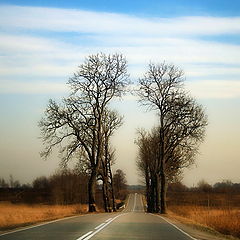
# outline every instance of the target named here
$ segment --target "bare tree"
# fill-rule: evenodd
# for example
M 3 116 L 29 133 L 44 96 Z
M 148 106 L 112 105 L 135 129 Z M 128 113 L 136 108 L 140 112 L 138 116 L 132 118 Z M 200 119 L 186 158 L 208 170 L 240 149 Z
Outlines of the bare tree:
M 164 63 L 158 65 L 152 64 L 149 65 L 149 69 L 143 78 L 139 80 L 140 87 L 137 93 L 141 104 L 149 107 L 150 110 L 156 110 L 159 117 L 159 155 L 156 168 L 158 172 L 156 176 L 156 189 L 161 188 L 160 193 L 160 209 L 155 209 L 162 213 L 166 213 L 166 204 L 167 166 L 177 161 L 181 161 L 178 156 L 184 160 L 188 158 L 189 162 L 193 160 L 199 143 L 203 140 L 207 119 L 205 114 L 201 106 L 197 104 L 195 100 L 189 96 L 184 90 L 183 85 L 184 75 L 182 70 L 173 65 Z M 182 150 L 189 154 L 181 155 Z
M 110 143 L 110 138 L 113 134 L 116 129 L 122 125 L 122 123 L 123 117 L 119 116 L 119 114 L 115 111 L 106 110 L 106 111 L 103 117 L 103 145 L 104 147 L 103 154 L 99 171 L 99 176 L 103 183 L 102 185 L 104 205 L 105 209 L 106 212 L 110 212 L 111 210 L 116 211 L 114 189 L 112 177 L 112 173 L 111 166 L 114 162 L 114 152 L 111 148 Z M 112 198 L 112 206 L 111 208 L 110 198 Z
M 137 166 L 139 171 L 142 176 L 144 176 L 144 180 L 146 187 L 147 209 L 148 212 L 156 212 L 158 207 L 157 203 L 159 202 L 159 196 L 157 188 L 158 184 L 156 183 L 158 171 L 157 170 L 157 161 L 159 154 L 159 150 L 158 143 L 159 139 L 158 136 L 158 132 L 154 131 L 154 130 L 150 133 L 146 132 L 144 129 L 140 129 L 139 131 L 138 129 L 138 138 L 136 141 L 137 146 L 138 144 L 139 149 L 137 159 Z M 157 132 L 157 137 L 156 135 Z
M 87 161 L 90 171 L 90 175 L 88 187 L 89 207 L 90 212 L 96 211 L 95 200 L 95 184 L 101 161 L 103 154 L 103 143 L 104 135 L 103 128 L 104 114 L 108 105 L 112 98 L 117 97 L 121 97 L 125 90 L 125 88 L 128 83 L 127 64 L 125 58 L 120 54 L 107 55 L 103 54 L 91 55 L 87 58 L 84 63 L 79 66 L 78 70 L 73 77 L 69 79 L 68 84 L 71 89 L 71 94 L 68 98 L 64 99 L 62 105 L 58 104 L 54 101 L 50 100 L 46 111 L 45 118 L 41 119 L 40 126 L 44 142 L 46 147 L 42 153 L 42 157 L 47 157 L 52 152 L 52 148 L 56 146 L 60 146 L 60 151 L 62 158 L 65 163 L 72 157 L 80 152 L 81 160 Z
M 159 153 L 159 145 L 160 137 L 159 133 L 160 131 L 159 127 L 155 127 L 149 132 L 142 129 L 138 131 L 138 138 L 136 142 L 139 148 L 137 160 L 137 165 L 140 175 L 140 176 L 144 177 L 144 181 L 146 186 L 147 210 L 149 212 L 158 212 L 160 208 L 159 184 L 157 183 L 159 171 L 158 167 Z M 175 149 L 166 161 L 165 169 L 165 173 L 166 177 L 168 183 L 174 181 L 178 179 L 182 172 L 182 168 L 190 166 L 193 162 L 195 154 L 194 148 L 191 152 L 188 148 L 184 148 L 180 146 Z
M 117 169 L 114 175 L 113 174 L 113 179 L 114 187 L 116 195 L 116 198 L 120 199 L 124 199 L 126 196 L 126 190 L 127 184 L 126 175 L 121 169 Z

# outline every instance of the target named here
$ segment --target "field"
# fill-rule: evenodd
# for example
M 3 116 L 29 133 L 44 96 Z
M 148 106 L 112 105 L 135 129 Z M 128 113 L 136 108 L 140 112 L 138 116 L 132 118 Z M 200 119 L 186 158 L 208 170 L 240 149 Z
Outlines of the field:
M 64 217 L 70 216 L 87 212 L 87 205 L 49 205 L 37 205 L 17 204 L 13 204 L 7 202 L 3 203 L 0 203 L 0 228 L 1 230 L 14 228 L 15 227 L 28 225 L 28 224 L 40 222 L 52 220 Z
M 205 226 L 209 227 L 223 234 L 230 235 L 240 238 L 240 194 L 232 194 L 231 196 L 228 194 L 219 194 L 213 193 L 209 194 L 203 193 L 178 193 L 175 197 L 174 201 L 174 196 L 170 196 L 169 207 L 168 205 L 169 214 L 179 216 L 184 219 L 191 223 L 199 224 Z

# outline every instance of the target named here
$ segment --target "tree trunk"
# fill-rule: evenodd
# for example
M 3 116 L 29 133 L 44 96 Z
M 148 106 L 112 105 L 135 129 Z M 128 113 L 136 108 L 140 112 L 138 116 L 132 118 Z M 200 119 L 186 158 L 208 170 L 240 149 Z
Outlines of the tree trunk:
M 89 206 L 89 210 L 87 211 L 92 212 L 96 212 L 95 194 L 95 190 L 96 178 L 96 172 L 97 171 L 93 170 L 90 177 L 88 185 L 88 190 Z
M 150 212 L 151 193 L 150 189 L 151 191 L 150 181 L 149 174 L 149 170 L 147 167 L 145 170 L 145 177 L 146 187 L 146 191 L 147 207 L 147 212 Z
M 165 135 L 163 127 L 164 125 L 164 120 L 163 122 L 164 117 L 162 115 L 160 120 L 161 124 L 160 129 L 160 157 L 159 166 L 160 172 L 159 170 L 160 176 L 160 212 L 161 214 L 165 214 L 166 212 L 166 184 L 165 165 Z
M 159 176 L 160 175 L 156 174 L 155 181 L 155 212 L 158 213 L 160 212 L 160 181 Z
M 109 186 L 108 177 L 106 179 L 106 196 L 107 204 L 108 212 L 111 212 L 112 211 L 110 202 L 110 198 L 109 194 L 110 194 Z
M 112 209 L 115 213 L 117 211 L 116 207 L 115 196 L 113 182 L 112 170 L 111 169 L 110 163 L 109 162 L 109 167 L 110 181 L 111 186 L 112 200 Z
M 106 184 L 105 180 L 103 180 L 102 191 L 103 196 L 104 206 L 105 212 L 108 212 L 108 204 L 107 193 Z
M 160 188 L 161 188 L 160 195 L 160 212 L 161 214 L 165 214 L 166 212 L 166 177 L 165 173 L 163 169 L 163 167 L 161 167 L 160 178 L 160 183 L 161 181 Z
M 151 213 L 155 212 L 156 208 L 155 201 L 155 186 L 156 188 L 155 181 L 155 180 L 152 176 L 151 178 L 150 193 L 148 205 L 148 212 L 152 212 Z

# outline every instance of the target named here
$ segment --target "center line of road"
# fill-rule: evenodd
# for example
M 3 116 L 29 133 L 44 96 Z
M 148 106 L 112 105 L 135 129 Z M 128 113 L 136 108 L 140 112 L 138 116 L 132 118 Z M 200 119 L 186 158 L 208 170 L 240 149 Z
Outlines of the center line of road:
M 124 215 L 128 214 L 126 213 L 122 214 L 115 216 L 117 217 L 111 218 L 107 220 L 103 223 L 96 227 L 95 229 L 98 229 L 95 232 L 91 231 L 77 239 L 75 240 L 88 240 L 92 238 L 92 237 L 103 229 L 113 221 L 117 218 L 123 215 Z
M 77 239 L 75 240 L 82 240 L 93 232 L 94 231 L 91 231 L 89 232 Z
M 133 210 L 131 211 L 135 211 L 136 203 L 136 199 L 137 193 L 135 193 L 134 202 Z
M 101 224 L 96 227 L 95 226 L 95 230 L 96 230 L 105 224 L 106 223 L 103 223 Z
M 105 222 L 109 222 L 112 218 L 110 218 L 105 221 Z

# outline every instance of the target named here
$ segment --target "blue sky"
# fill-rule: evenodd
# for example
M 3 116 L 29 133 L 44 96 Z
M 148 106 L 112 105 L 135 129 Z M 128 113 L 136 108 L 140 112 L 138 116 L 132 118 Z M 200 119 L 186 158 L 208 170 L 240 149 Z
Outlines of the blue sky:
M 239 174 L 235 170 L 240 168 L 239 138 L 240 134 L 239 130 L 240 114 L 238 108 L 240 100 L 240 1 L 182 1 L 178 0 L 172 1 L 92 1 L 0 1 L 0 108 L 1 112 L 0 127 L 0 165 L 0 174 L 6 178 L 11 174 L 23 181 L 30 181 L 35 176 L 49 174 L 57 167 L 58 161 L 56 153 L 48 163 L 41 160 L 38 153 L 41 149 L 41 143 L 37 123 L 40 119 L 49 98 L 60 98 L 67 95 L 66 82 L 88 54 L 101 52 L 108 53 L 120 52 L 126 56 L 129 64 L 129 72 L 134 83 L 143 75 L 149 62 L 160 62 L 165 61 L 176 64 L 184 70 L 186 78 L 186 87 L 193 96 L 204 105 L 209 116 L 210 123 L 205 143 L 201 146 L 201 153 L 197 160 L 198 167 L 186 172 L 184 181 L 190 185 L 204 178 L 212 182 L 230 178 L 234 181 L 238 181 Z M 118 158 L 116 166 L 121 168 L 127 172 L 130 183 L 137 183 L 138 177 L 130 173 L 135 169 L 136 146 L 133 144 L 137 127 L 151 128 L 157 121 L 155 114 L 147 112 L 137 104 L 136 99 L 127 95 L 122 102 L 116 102 L 112 105 L 119 110 L 121 114 L 125 115 L 125 124 L 112 140 L 117 147 L 117 154 Z M 232 162 L 226 171 L 226 161 Z M 27 166 L 33 170 L 29 172 L 22 166 Z M 214 167 L 218 173 L 212 175 Z M 130 144 L 123 145 L 126 141 Z
M 123 13 L 132 14 L 140 16 L 161 17 L 170 17 L 190 15 L 194 15 L 229 16 L 239 16 L 240 2 L 237 0 L 227 1 L 229 0 L 203 0 L 199 1 L 195 0 L 171 0 L 167 1 L 145 0 L 131 0 L 133 1 L 123 0 L 120 2 L 112 0 L 104 0 L 100 1 L 94 0 L 82 1 L 84 0 L 76 1 L 55 0 L 47 1 L 49 0 L 41 1 L 23 1 L 19 0 L 15 1 L 2 1 L 0 2 L 3 4 L 10 4 L 24 6 L 42 6 L 46 7 L 69 8 L 78 8 L 85 10 L 89 10 L 111 12 Z

